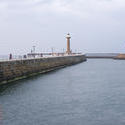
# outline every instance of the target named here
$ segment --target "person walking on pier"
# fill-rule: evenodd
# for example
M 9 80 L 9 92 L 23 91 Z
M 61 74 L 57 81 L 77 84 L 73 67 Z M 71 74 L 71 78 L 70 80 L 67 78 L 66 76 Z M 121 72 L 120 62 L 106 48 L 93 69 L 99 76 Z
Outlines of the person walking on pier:
M 12 58 L 12 54 L 9 55 L 9 60 L 13 59 Z

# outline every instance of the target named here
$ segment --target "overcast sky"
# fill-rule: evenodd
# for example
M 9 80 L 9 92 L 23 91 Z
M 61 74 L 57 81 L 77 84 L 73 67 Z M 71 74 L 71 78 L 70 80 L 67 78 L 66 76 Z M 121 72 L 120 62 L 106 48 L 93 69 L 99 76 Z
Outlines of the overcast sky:
M 15 54 L 23 54 L 29 52 L 34 44 L 37 52 L 42 51 L 50 51 L 52 46 L 55 51 L 62 51 L 63 48 L 66 48 L 66 39 L 65 37 L 68 32 L 70 33 L 72 37 L 71 42 L 72 50 L 77 52 L 80 51 L 84 53 L 91 52 L 125 52 L 125 0 L 0 0 L 0 55 L 12 53 Z

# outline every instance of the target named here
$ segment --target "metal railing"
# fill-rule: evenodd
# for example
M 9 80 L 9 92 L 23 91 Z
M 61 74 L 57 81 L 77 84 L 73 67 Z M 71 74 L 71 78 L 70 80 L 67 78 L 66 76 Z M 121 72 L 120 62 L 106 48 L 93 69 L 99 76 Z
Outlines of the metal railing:
M 32 55 L 31 54 L 29 55 L 23 56 L 25 55 L 13 55 L 11 60 L 10 58 L 9 60 L 9 56 L 5 55 L 7 56 L 0 56 L 0 62 L 7 61 L 21 60 L 34 59 L 41 58 L 45 58 L 56 57 L 67 56 L 71 56 L 80 55 L 83 53 L 78 53 L 64 54 L 60 53 L 52 54 L 47 55 L 47 54 L 42 56 L 39 54 L 37 55 L 36 53 Z

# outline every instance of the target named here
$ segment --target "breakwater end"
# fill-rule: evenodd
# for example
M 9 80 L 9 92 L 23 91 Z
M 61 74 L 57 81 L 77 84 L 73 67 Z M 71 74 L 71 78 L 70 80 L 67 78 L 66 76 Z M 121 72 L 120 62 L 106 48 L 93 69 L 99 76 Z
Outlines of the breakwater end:
M 85 55 L 81 55 L 83 54 L 79 55 L 75 55 L 59 56 L 48 57 L 34 58 L 30 59 L 14 60 L 4 61 L 0 61 L 0 85 L 5 84 L 9 82 L 16 81 L 20 79 L 22 79 L 33 76 L 39 74 L 47 72 L 63 67 L 79 63 L 85 61 L 86 61 L 86 59 Z
M 114 59 L 121 60 L 125 60 L 125 54 L 119 54 L 118 56 L 114 57 Z
M 95 59 L 112 59 L 116 58 L 119 54 L 120 53 L 87 53 L 85 54 L 86 58 Z

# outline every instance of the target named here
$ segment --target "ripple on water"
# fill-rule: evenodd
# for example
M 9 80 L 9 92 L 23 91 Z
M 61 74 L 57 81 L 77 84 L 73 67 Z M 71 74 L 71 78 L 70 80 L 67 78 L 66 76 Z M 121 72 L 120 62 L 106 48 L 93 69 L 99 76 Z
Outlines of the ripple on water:
M 124 109 L 125 101 L 125 76 L 124 78 L 125 70 L 125 61 L 112 60 L 108 59 L 109 60 L 103 59 L 100 60 L 96 59 L 91 59 L 86 62 L 76 65 L 68 67 L 55 71 L 46 74 L 23 80 L 13 83 L 8 86 L 4 86 L 4 88 L 1 88 L 0 99 L 0 119 L 3 125 L 84 125 L 82 124 L 89 125 L 125 125 L 125 107 Z

